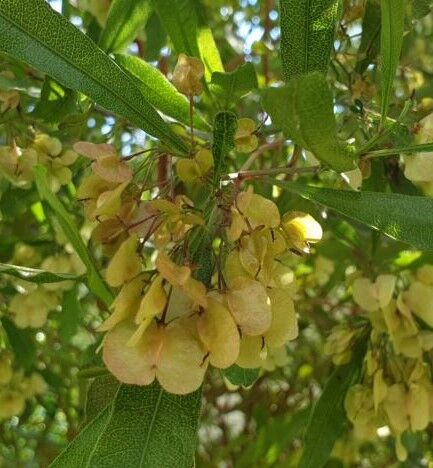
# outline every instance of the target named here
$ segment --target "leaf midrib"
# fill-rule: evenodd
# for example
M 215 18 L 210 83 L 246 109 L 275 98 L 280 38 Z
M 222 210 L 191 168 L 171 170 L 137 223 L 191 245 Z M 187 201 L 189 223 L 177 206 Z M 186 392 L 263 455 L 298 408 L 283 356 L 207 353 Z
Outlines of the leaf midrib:
M 139 468 L 145 467 L 144 466 L 145 456 L 147 452 L 147 450 L 156 420 L 156 416 L 160 406 L 163 394 L 163 391 L 162 386 L 159 390 L 159 392 L 150 423 L 149 428 L 146 439 L 143 449 L 140 461 Z
M 39 40 L 38 37 L 27 31 L 9 17 L 4 15 L 0 9 L 0 15 L 6 22 L 11 24 L 25 36 L 30 37 L 44 49 L 48 51 L 53 55 L 58 57 L 72 67 L 78 70 L 92 81 L 122 102 L 129 110 L 138 115 L 150 124 L 151 128 L 155 128 L 155 124 L 149 120 L 133 107 L 127 101 L 123 99 L 122 95 L 115 92 L 107 86 L 95 78 L 85 70 L 75 64 L 62 54 L 56 52 L 53 48 Z M 126 74 L 115 62 L 110 60 L 108 56 L 107 57 L 111 63 L 124 75 L 126 80 L 135 88 L 135 84 L 131 82 L 130 78 Z M 163 132 L 171 142 L 172 142 L 172 138 L 164 132 Z M 154 109 L 148 102 L 147 105 Z M 157 128 L 157 134 L 161 130 Z M 57 14 L 54 10 L 53 14 Z M 82 31 L 76 30 L 80 33 Z

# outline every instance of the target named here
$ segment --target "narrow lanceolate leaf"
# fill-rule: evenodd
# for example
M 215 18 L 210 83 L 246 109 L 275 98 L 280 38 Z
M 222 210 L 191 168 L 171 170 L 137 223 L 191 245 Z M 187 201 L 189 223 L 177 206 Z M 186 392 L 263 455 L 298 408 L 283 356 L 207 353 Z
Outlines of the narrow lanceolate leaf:
M 281 55 L 284 79 L 288 80 L 294 77 L 314 71 L 326 73 L 329 64 L 334 38 L 337 23 L 341 13 L 341 0 L 280 0 L 281 46 Z
M 405 0 L 382 0 L 381 3 L 381 75 L 381 102 L 382 124 L 386 119 L 390 102 L 393 86 L 401 51 L 404 31 L 405 12 L 406 4 Z
M 212 91 L 225 101 L 226 105 L 235 104 L 237 100 L 259 86 L 253 63 L 245 63 L 232 72 L 228 72 L 224 73 L 220 72 L 213 72 L 211 80 L 211 87 Z
M 316 202 L 354 220 L 380 231 L 392 238 L 412 245 L 422 250 L 433 250 L 433 219 L 431 215 L 433 211 L 433 200 L 426 197 L 406 195 L 394 193 L 372 192 L 356 192 L 319 188 L 276 180 L 272 180 L 273 184 L 298 194 L 305 198 Z
M 299 468 L 320 468 L 325 464 L 329 457 L 335 442 L 340 436 L 346 421 L 346 415 L 344 407 L 344 402 L 346 394 L 351 385 L 357 382 L 361 371 L 365 351 L 365 347 L 362 343 L 355 351 L 352 360 L 348 364 L 337 367 L 329 379 L 320 398 L 313 409 L 305 432 L 304 441 L 304 449 L 302 457 L 299 464 Z
M 151 11 L 150 0 L 114 0 L 111 4 L 106 24 L 101 36 L 99 43 L 100 47 L 108 53 L 113 52 L 119 52 L 126 48 L 136 37 L 140 29 L 144 28 Z
M 230 152 L 234 147 L 234 138 L 237 127 L 237 119 L 235 114 L 231 112 L 226 111 L 220 112 L 216 115 L 214 123 L 214 130 L 212 150 L 214 161 L 214 181 L 218 184 L 222 171 L 225 167 L 227 163 L 226 161 Z
M 373 0 L 367 0 L 365 6 L 364 15 L 362 23 L 362 31 L 361 40 L 358 51 L 358 58 L 355 70 L 359 74 L 363 74 L 367 68 L 377 56 L 379 52 L 380 46 L 381 16 L 381 10 L 380 5 Z
M 93 259 L 89 251 L 85 245 L 76 226 L 65 208 L 59 200 L 53 193 L 49 187 L 46 170 L 43 166 L 36 166 L 34 169 L 35 181 L 41 199 L 47 202 L 48 206 L 52 209 L 63 231 L 86 267 L 87 271 L 87 283 L 91 291 L 108 305 L 111 303 L 113 297 L 111 292 L 103 280 Z
M 236 364 L 222 371 L 224 376 L 231 384 L 235 385 L 239 385 L 244 387 L 248 387 L 252 385 L 257 379 L 259 375 L 260 369 L 248 369 L 239 367 Z
M 184 53 L 187 55 L 201 58 L 205 66 L 205 74 L 206 80 L 210 79 L 212 72 L 217 71 L 223 71 L 221 60 L 210 29 L 207 25 L 202 16 L 202 5 L 197 2 L 200 0 L 153 0 L 154 7 L 162 23 L 170 38 L 177 53 Z
M 153 384 L 145 387 L 121 385 L 106 407 L 102 406 L 101 410 L 52 464 L 52 468 L 69 468 L 75 466 L 91 468 L 117 468 L 122 465 L 129 468 L 162 467 L 190 468 L 193 466 L 197 435 L 199 413 L 201 404 L 201 391 L 182 396 L 165 393 L 158 384 Z
M 80 91 L 108 110 L 127 119 L 151 135 L 160 139 L 175 150 L 183 152 L 187 150 L 186 145 L 172 131 L 155 110 L 144 98 L 130 77 L 88 37 L 61 15 L 52 10 L 46 0 L 0 0 L 0 49 L 51 76 L 66 87 Z
M 156 108 L 166 115 L 175 119 L 187 125 L 190 125 L 190 111 L 189 102 L 185 96 L 178 92 L 168 79 L 156 68 L 138 57 L 116 53 L 115 58 L 116 62 L 137 81 L 137 86 L 140 90 L 145 98 Z M 209 125 L 195 112 L 194 127 L 204 130 L 209 130 Z
M 19 329 L 8 317 L 2 317 L 1 324 L 5 332 L 13 352 L 18 365 L 23 367 L 25 369 L 29 369 L 33 367 L 36 359 L 36 351 L 32 335 L 32 331 L 29 329 Z
M 321 161 L 338 172 L 343 172 L 354 168 L 354 157 L 348 146 L 338 141 L 335 117 L 333 111 L 333 99 L 324 76 L 318 72 L 314 72 L 291 80 L 286 86 L 279 88 L 268 88 L 263 91 L 263 106 L 270 116 L 274 125 L 282 130 L 286 137 L 291 139 L 300 146 L 310 151 Z
M 83 277 L 66 273 L 53 273 L 48 271 L 15 265 L 0 263 L 0 276 L 2 274 L 11 276 L 30 282 L 40 284 L 61 282 L 69 280 L 74 281 L 79 280 Z

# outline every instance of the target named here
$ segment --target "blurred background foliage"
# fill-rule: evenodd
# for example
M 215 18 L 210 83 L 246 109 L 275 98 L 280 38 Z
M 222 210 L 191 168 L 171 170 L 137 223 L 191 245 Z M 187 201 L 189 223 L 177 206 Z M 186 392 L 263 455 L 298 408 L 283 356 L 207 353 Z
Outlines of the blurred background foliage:
M 296 259 L 293 265 L 299 286 L 297 305 L 300 327 L 299 337 L 288 346 L 288 359 L 272 371 L 259 375 L 252 388 L 235 387 L 214 370 L 204 384 L 204 400 L 196 467 L 296 467 L 302 450 L 301 440 L 312 404 L 316 401 L 333 365 L 324 352 L 324 343 L 331 328 L 349 316 L 361 313 L 348 294 L 348 278 L 357 270 L 370 277 L 384 271 L 412 270 L 433 259 L 433 255 L 412 249 L 331 212 L 324 212 L 312 203 L 288 192 L 279 198 L 279 210 L 306 210 L 321 220 L 326 235 L 309 257 Z M 20 277 L 0 273 L 1 356 L 0 382 L 10 362 L 19 396 L 3 395 L 0 410 L 0 467 L 46 467 L 77 433 L 83 420 L 89 377 L 101 366 L 96 353 L 102 337 L 94 331 L 101 322 L 101 306 L 82 284 L 78 286 L 71 280 L 52 285 L 29 283 Z M 115 118 L 79 94 L 2 53 L 0 57 L 0 93 L 19 93 L 19 104 L 0 113 L 0 145 L 33 146 L 36 132 L 59 138 L 64 152 L 77 140 L 112 143 L 122 155 L 129 155 L 155 144 L 150 137 L 121 118 Z M 345 0 L 343 14 L 338 28 L 328 77 L 335 95 L 335 106 L 341 137 L 350 142 L 370 140 L 378 120 L 378 63 L 380 15 L 379 1 Z M 41 204 L 34 184 L 13 185 L 7 177 L 0 177 L 0 262 L 80 276 L 82 269 L 71 247 L 49 210 Z M 246 62 L 254 64 L 260 87 L 281 81 L 279 50 L 280 35 L 278 5 L 272 0 L 204 0 L 198 8 L 207 17 L 227 72 Z M 404 46 L 389 116 L 396 119 L 407 100 L 413 99 L 413 105 L 402 125 L 396 127 L 385 144 L 401 146 L 411 142 L 416 122 L 433 110 L 433 18 L 430 0 L 409 1 Z M 397 463 L 392 438 L 384 427 L 373 442 L 357 441 L 348 423 L 326 467 L 421 467 L 433 464 L 433 428 L 407 437 L 408 461 Z M 157 15 L 150 9 L 147 21 L 127 49 L 130 54 L 142 57 L 170 78 L 177 58 Z M 51 5 L 96 42 L 104 27 L 110 0 L 51 1 Z M 374 160 L 363 186 L 366 190 L 421 194 L 419 189 L 403 177 L 397 157 Z M 80 227 L 84 239 L 90 236 L 75 192 L 87 163 L 80 158 L 70 163 L 71 177 L 60 183 L 57 194 Z M 11 306 L 14 296 L 30 288 L 44 305 L 38 308 L 49 314 L 46 322 L 35 328 L 19 328 Z M 272 166 L 276 160 L 286 161 L 293 150 L 292 142 L 269 136 L 273 129 L 265 124 L 259 131 L 261 154 L 247 167 L 258 170 Z M 255 92 L 228 104 L 240 116 L 264 123 L 267 119 Z M 221 100 L 205 96 L 196 106 L 209 123 L 224 105 Z M 328 170 L 311 177 L 317 184 L 344 187 L 344 183 Z M 45 383 L 28 390 L 33 374 L 41 376 Z M 234 171 L 245 164 L 250 155 L 239 155 Z M 269 196 L 269 187 L 258 183 L 255 191 Z M 157 168 L 153 163 L 145 169 L 157 179 Z M 52 168 L 52 181 L 62 177 Z M 29 313 L 38 305 L 28 304 Z

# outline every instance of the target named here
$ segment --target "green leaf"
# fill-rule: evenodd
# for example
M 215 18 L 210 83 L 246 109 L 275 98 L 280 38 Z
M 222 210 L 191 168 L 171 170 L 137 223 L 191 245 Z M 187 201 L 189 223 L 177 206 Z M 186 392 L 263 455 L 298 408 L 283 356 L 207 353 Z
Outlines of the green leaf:
M 85 245 L 75 225 L 67 211 L 59 200 L 50 189 L 47 181 L 46 168 L 38 165 L 34 168 L 35 182 L 41 199 L 45 200 L 49 206 L 54 212 L 59 223 L 62 229 L 86 267 L 87 271 L 87 282 L 90 290 L 97 296 L 107 305 L 111 304 L 113 297 L 112 293 L 107 286 L 100 275 L 99 271 L 89 251 Z
M 407 243 L 423 250 L 433 250 L 433 219 L 431 215 L 433 211 L 433 200 L 427 197 L 406 195 L 394 193 L 372 192 L 357 192 L 320 188 L 282 181 L 272 179 L 271 183 L 287 190 L 297 193 L 303 197 L 316 202 L 354 220 L 380 231 L 393 239 Z
M 175 135 L 155 110 L 143 97 L 131 78 L 125 73 L 88 37 L 61 15 L 52 10 L 46 0 L 21 0 L 17 3 L 13 0 L 0 0 L 0 49 L 15 57 L 48 74 L 66 87 L 82 92 L 104 108 L 129 120 L 135 125 L 155 137 L 160 139 L 175 150 L 183 152 L 188 149 L 181 139 Z
M 232 72 L 220 73 L 222 72 L 213 72 L 211 80 L 211 88 L 214 93 L 225 100 L 226 104 L 235 104 L 237 100 L 258 87 L 257 76 L 253 64 L 248 62 L 240 66 Z
M 226 160 L 228 157 L 230 152 L 234 147 L 234 138 L 237 127 L 237 118 L 235 114 L 231 112 L 226 111 L 220 112 L 215 116 L 212 150 L 214 161 L 214 182 L 219 183 L 220 176 L 226 165 Z
M 260 369 L 252 369 L 242 368 L 235 364 L 230 367 L 222 371 L 225 378 L 226 378 L 234 385 L 240 385 L 244 387 L 250 387 L 257 379 L 259 375 Z
M 140 90 L 145 98 L 154 106 L 166 115 L 175 119 L 189 126 L 189 102 L 185 96 L 178 92 L 176 88 L 171 83 L 157 68 L 137 57 L 128 55 L 116 54 L 115 57 L 116 62 L 130 74 L 137 82 L 137 86 Z M 209 130 L 209 126 L 196 111 L 194 121 L 194 126 L 202 130 Z
M 405 10 L 406 4 L 405 0 L 381 0 L 381 94 L 381 104 L 382 124 L 385 123 L 392 93 L 394 80 L 398 65 L 401 51 L 403 38 L 405 17 Z
M 150 0 L 114 0 L 111 4 L 105 28 L 103 29 L 99 43 L 99 47 L 108 53 L 115 52 L 119 52 L 126 48 L 136 37 L 138 33 L 145 25 L 151 12 Z
M 20 329 L 7 317 L 1 317 L 1 323 L 6 333 L 9 342 L 12 348 L 17 364 L 21 366 L 25 369 L 29 369 L 33 367 L 36 357 L 36 351 L 33 339 L 32 331 L 28 329 Z
M 50 283 L 62 282 L 67 280 L 76 281 L 83 278 L 80 276 L 64 273 L 53 273 L 48 271 L 21 266 L 9 264 L 0 263 L 0 275 L 3 274 L 13 276 L 20 279 L 30 282 L 39 284 Z
M 381 157 L 385 157 L 394 155 L 407 154 L 414 154 L 420 152 L 433 152 L 433 143 L 427 143 L 423 144 L 419 144 L 409 145 L 401 147 L 381 149 L 382 150 L 367 151 L 368 159 Z
M 63 296 L 62 305 L 62 309 L 58 319 L 59 323 L 59 334 L 62 339 L 67 342 L 77 333 L 79 324 L 82 316 L 82 311 L 79 299 L 78 287 L 77 286 L 65 292 Z
M 151 385 L 142 387 L 125 385 L 120 385 L 114 396 L 100 412 L 79 434 L 52 464 L 52 468 L 88 467 L 95 468 L 116 468 L 124 465 L 129 468 L 160 467 L 192 468 L 194 462 L 194 453 L 197 440 L 198 418 L 201 405 L 201 391 L 182 396 L 166 393 L 156 382 Z
M 311 72 L 316 71 L 326 74 L 330 59 L 336 28 L 341 12 L 341 0 L 280 0 L 281 46 L 281 54 L 283 73 L 285 80 Z
M 162 23 L 170 38 L 177 53 L 184 53 L 187 55 L 201 58 L 205 66 L 205 74 L 206 80 L 209 80 L 214 71 L 223 71 L 223 66 L 210 29 L 206 24 L 202 14 L 203 7 L 198 0 L 153 0 L 153 5 Z
M 321 73 L 314 72 L 292 80 L 286 86 L 279 88 L 267 88 L 262 93 L 264 109 L 270 114 L 273 123 L 277 128 L 281 128 L 286 137 L 290 138 L 297 144 L 310 151 L 321 161 L 338 172 L 354 169 L 354 157 L 347 145 L 341 144 L 338 140 L 336 123 L 333 108 L 333 98 L 325 78 Z
M 56 123 L 60 122 L 65 118 L 78 110 L 77 105 L 77 93 L 69 89 L 66 89 L 54 80 L 47 76 L 42 87 L 40 99 L 31 113 L 31 116 L 35 118 L 42 119 L 46 122 L 51 123 Z
M 121 384 L 112 374 L 108 373 L 93 379 L 86 394 L 85 419 L 82 426 L 84 426 L 97 417 L 112 401 L 118 391 Z
M 380 47 L 381 15 L 381 10 L 380 5 L 373 0 L 367 0 L 365 7 L 362 25 L 362 31 L 361 40 L 358 51 L 358 59 L 355 70 L 359 74 L 363 74 L 379 53 Z
M 164 29 L 158 16 L 154 11 L 148 21 L 145 28 L 146 36 L 146 43 L 145 56 L 147 61 L 155 61 L 159 60 L 162 47 L 166 44 L 167 36 L 165 29 Z
M 322 394 L 313 409 L 307 426 L 304 438 L 304 449 L 302 457 L 299 463 L 299 468 L 320 468 L 325 464 L 329 457 L 335 442 L 341 434 L 346 420 L 346 413 L 344 407 L 344 402 L 347 391 L 358 380 L 362 367 L 365 351 L 365 343 L 361 343 L 354 352 L 352 360 L 347 364 L 336 368 L 326 384 Z

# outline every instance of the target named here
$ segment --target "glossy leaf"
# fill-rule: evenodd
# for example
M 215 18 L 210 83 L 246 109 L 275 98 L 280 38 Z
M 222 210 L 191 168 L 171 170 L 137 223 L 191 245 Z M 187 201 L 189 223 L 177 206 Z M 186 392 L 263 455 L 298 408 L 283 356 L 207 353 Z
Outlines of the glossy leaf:
M 129 120 L 135 125 L 179 151 L 187 151 L 186 145 L 171 130 L 155 110 L 143 97 L 131 78 L 118 67 L 91 39 L 70 23 L 66 18 L 52 10 L 48 3 L 43 0 L 21 0 L 17 3 L 13 0 L 0 0 L 0 49 L 15 57 L 48 74 L 65 86 L 83 93 L 108 110 Z
M 111 292 L 103 280 L 95 263 L 89 251 L 83 241 L 77 228 L 65 208 L 57 197 L 53 193 L 49 187 L 47 180 L 46 168 L 42 166 L 36 166 L 34 169 L 35 181 L 40 196 L 49 206 L 53 211 L 63 231 L 86 267 L 87 271 L 87 282 L 90 290 L 108 305 L 111 303 L 113 297 Z
M 406 3 L 405 0 L 381 0 L 381 94 L 381 104 L 382 124 L 386 119 L 390 102 L 393 86 L 401 51 L 403 39 Z
M 140 90 L 145 98 L 154 106 L 166 115 L 173 118 L 186 125 L 190 125 L 189 108 L 189 102 L 185 96 L 178 92 L 168 79 L 156 68 L 138 57 L 128 55 L 118 54 L 115 57 L 116 62 L 137 81 L 137 86 Z M 195 127 L 205 130 L 209 129 L 208 125 L 196 112 L 194 121 Z
M 329 457 L 335 442 L 341 434 L 346 420 L 346 413 L 344 407 L 344 402 L 346 394 L 351 385 L 357 382 L 361 371 L 365 352 L 365 346 L 362 342 L 355 351 L 352 360 L 347 364 L 336 368 L 326 384 L 322 394 L 312 410 L 308 424 L 306 428 L 304 439 L 304 449 L 302 457 L 299 463 L 299 468 L 320 468 L 325 464 Z
M 252 385 L 257 379 L 259 375 L 260 369 L 252 369 L 242 368 L 235 364 L 230 367 L 222 371 L 225 378 L 229 380 L 231 384 L 236 385 L 240 385 L 244 387 L 248 387 Z
M 283 70 L 283 75 L 286 80 L 314 71 L 318 71 L 325 74 L 327 72 L 335 34 L 336 26 L 341 13 L 341 0 L 280 0 L 281 46 L 281 55 Z
M 106 24 L 101 36 L 99 43 L 100 47 L 108 53 L 113 52 L 119 52 L 126 48 L 136 37 L 138 32 L 144 27 L 151 12 L 150 0 L 114 0 L 111 4 Z
M 220 73 L 222 72 L 215 72 L 212 74 L 211 85 L 211 90 L 224 99 L 227 104 L 235 104 L 237 100 L 258 87 L 258 83 L 256 73 L 252 63 L 245 63 L 232 72 Z
M 48 271 L 16 265 L 0 263 L 0 275 L 4 274 L 5 275 L 13 276 L 22 280 L 38 284 L 62 282 L 66 280 L 76 281 L 83 278 L 80 276 L 64 273 L 53 273 Z
M 104 401 L 98 403 L 100 411 L 52 464 L 52 468 L 68 468 L 72 466 L 99 468 L 114 468 L 125 465 L 129 468 L 175 466 L 181 468 L 189 468 L 193 467 L 199 413 L 201 405 L 201 390 L 185 396 L 167 394 L 156 382 L 151 385 L 142 387 L 136 386 L 120 385 L 111 399 L 108 394 L 108 403 L 104 405 Z
M 373 192 L 357 192 L 320 188 L 281 181 L 272 180 L 273 184 L 290 191 L 297 193 L 303 197 L 316 202 L 354 220 L 380 231 L 392 238 L 412 245 L 423 250 L 433 250 L 433 220 L 431 215 L 433 208 L 433 200 L 427 197 L 406 195 L 395 193 Z
M 333 111 L 333 99 L 325 78 L 321 73 L 316 72 L 291 80 L 286 86 L 278 88 L 268 88 L 263 91 L 263 107 L 270 115 L 275 126 L 281 128 L 286 137 L 291 139 L 297 144 L 310 151 L 320 160 L 336 171 L 341 172 L 354 168 L 354 158 L 347 146 L 338 141 L 335 117 Z

